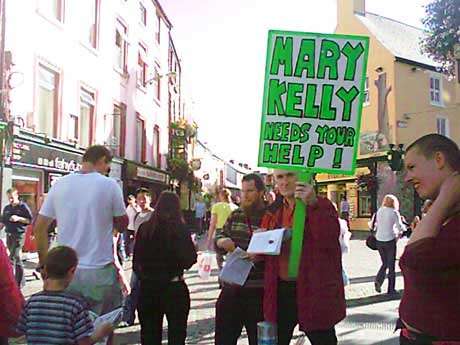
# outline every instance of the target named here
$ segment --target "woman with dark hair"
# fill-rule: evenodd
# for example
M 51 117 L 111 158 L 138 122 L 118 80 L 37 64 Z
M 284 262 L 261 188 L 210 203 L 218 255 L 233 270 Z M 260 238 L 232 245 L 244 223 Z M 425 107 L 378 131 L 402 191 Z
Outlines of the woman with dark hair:
M 190 308 L 190 298 L 189 291 L 183 276 L 184 269 L 189 269 L 196 261 L 197 257 L 195 249 L 189 233 L 186 229 L 180 207 L 179 197 L 173 192 L 165 191 L 160 195 L 153 214 L 148 222 L 142 224 L 136 236 L 134 252 L 133 268 L 140 280 L 140 294 L 138 308 L 141 330 L 141 344 L 160 345 L 162 341 L 162 329 L 164 314 L 168 322 L 168 345 L 175 345 L 185 344 L 188 316 Z

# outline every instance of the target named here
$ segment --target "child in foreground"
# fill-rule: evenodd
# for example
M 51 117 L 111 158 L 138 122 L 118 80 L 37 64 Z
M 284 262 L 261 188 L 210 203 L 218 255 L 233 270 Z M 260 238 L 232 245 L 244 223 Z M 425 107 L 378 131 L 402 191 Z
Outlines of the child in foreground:
M 95 344 L 113 332 L 113 326 L 106 323 L 94 330 L 93 323 L 89 315 L 89 310 L 85 301 L 81 298 L 65 291 L 71 282 L 73 278 L 78 262 L 77 254 L 71 247 L 59 246 L 50 250 L 47 256 L 44 268 L 44 286 L 43 291 L 33 295 L 26 303 L 18 323 L 18 332 L 25 335 L 29 345 L 37 344 L 82 345 Z

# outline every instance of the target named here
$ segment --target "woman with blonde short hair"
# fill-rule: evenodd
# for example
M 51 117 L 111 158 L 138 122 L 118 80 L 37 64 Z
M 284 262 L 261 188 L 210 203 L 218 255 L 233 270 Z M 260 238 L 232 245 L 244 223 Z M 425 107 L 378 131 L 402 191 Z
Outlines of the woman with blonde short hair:
M 399 201 L 394 195 L 388 194 L 383 199 L 382 205 L 377 211 L 375 224 L 376 226 L 376 232 L 377 248 L 381 258 L 382 264 L 376 276 L 374 284 L 377 292 L 381 292 L 381 287 L 385 279 L 387 270 L 388 270 L 388 287 L 387 294 L 396 294 L 395 285 L 395 272 L 396 250 L 396 243 L 397 239 L 405 230 L 405 226 L 403 225 L 399 211 Z

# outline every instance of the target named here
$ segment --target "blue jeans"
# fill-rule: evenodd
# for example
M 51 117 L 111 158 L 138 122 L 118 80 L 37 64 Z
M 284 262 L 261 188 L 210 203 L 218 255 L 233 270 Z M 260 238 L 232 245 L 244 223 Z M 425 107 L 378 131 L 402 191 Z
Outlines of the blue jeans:
M 127 296 L 124 301 L 124 313 L 123 320 L 130 325 L 133 325 L 135 320 L 135 312 L 137 308 L 139 299 L 140 291 L 140 281 L 137 276 L 133 270 L 131 277 L 130 283 L 131 291 L 130 295 Z

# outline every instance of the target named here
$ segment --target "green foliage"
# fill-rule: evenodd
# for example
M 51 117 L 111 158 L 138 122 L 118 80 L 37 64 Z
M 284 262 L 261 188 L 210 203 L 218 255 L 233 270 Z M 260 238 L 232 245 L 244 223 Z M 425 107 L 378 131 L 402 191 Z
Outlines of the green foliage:
M 442 65 L 442 71 L 451 75 L 455 75 L 455 65 L 456 61 L 454 57 L 454 45 L 460 42 L 460 0 L 435 0 L 425 7 L 426 15 L 422 22 L 429 34 L 422 40 L 422 51 L 428 54 L 434 60 Z
M 181 181 L 185 181 L 190 173 L 191 172 L 192 172 L 187 161 L 181 158 L 171 158 L 168 162 L 169 170 L 171 174 L 171 177 L 177 180 Z

